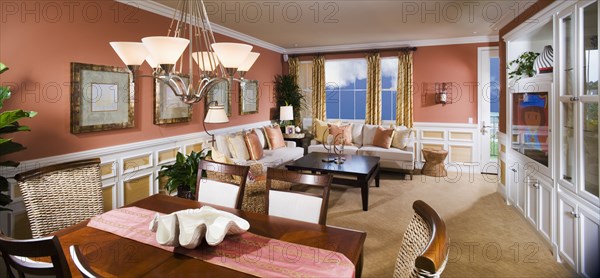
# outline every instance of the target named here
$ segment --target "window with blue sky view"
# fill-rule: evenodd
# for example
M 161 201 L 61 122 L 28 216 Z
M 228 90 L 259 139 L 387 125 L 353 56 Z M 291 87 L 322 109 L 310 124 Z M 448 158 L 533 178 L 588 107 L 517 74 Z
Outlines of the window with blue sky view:
M 366 113 L 366 93 L 367 63 L 365 58 L 358 59 L 332 60 L 326 61 L 325 66 L 326 94 L 326 115 L 328 119 L 364 120 Z M 382 86 L 382 120 L 395 120 L 397 80 L 398 61 L 396 57 L 381 58 Z

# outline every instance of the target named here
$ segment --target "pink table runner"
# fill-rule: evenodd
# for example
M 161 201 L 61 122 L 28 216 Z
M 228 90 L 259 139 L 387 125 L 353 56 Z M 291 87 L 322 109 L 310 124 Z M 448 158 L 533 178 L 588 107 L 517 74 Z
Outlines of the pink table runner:
M 278 240 L 265 237 L 247 232 L 240 235 L 227 236 L 222 243 L 214 247 L 203 244 L 196 249 L 176 248 L 158 244 L 155 237 L 155 233 L 149 231 L 149 225 L 156 212 L 136 207 L 129 207 L 113 210 L 92 218 L 87 226 L 111 233 L 168 251 L 182 254 L 214 264 L 257 276 L 264 276 L 325 277 L 354 277 L 355 267 L 351 261 L 341 253 Z

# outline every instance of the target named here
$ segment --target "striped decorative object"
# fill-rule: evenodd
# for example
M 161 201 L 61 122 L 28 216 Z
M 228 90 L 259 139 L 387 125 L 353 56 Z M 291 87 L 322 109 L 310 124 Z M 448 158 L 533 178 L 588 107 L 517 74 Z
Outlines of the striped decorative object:
M 543 73 L 549 73 L 553 72 L 553 49 L 551 45 L 547 45 L 542 52 L 536 59 L 534 62 L 534 65 L 536 69 L 538 74 Z

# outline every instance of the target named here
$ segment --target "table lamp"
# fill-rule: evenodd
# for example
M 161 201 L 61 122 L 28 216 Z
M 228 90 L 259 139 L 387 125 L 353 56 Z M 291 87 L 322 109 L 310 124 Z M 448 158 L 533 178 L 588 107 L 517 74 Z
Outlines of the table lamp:
M 293 110 L 293 106 L 280 106 L 280 121 L 291 121 L 294 119 Z

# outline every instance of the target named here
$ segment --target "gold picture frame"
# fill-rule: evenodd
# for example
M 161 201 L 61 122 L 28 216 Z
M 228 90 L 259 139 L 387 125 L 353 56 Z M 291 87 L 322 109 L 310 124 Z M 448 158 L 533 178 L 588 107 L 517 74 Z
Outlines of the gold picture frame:
M 239 92 L 240 90 L 239 109 L 239 114 L 242 115 L 253 114 L 258 113 L 259 109 L 259 101 L 258 80 L 244 80 L 246 79 L 240 81 L 240 85 Z
M 158 125 L 175 123 L 190 122 L 192 117 L 192 106 L 183 102 L 179 97 L 175 95 L 170 87 L 166 83 L 154 79 L 154 124 Z M 182 75 L 182 79 L 187 83 L 189 83 L 189 76 Z
M 130 74 L 126 69 L 110 66 L 88 64 L 71 62 L 71 133 L 76 134 L 90 132 L 128 128 L 134 127 L 134 92 Z
M 227 116 L 231 117 L 231 96 L 229 88 L 229 82 L 222 82 L 216 86 L 210 91 L 207 93 L 205 101 L 205 111 L 208 111 L 208 104 L 214 101 L 216 101 L 219 105 L 223 105 L 227 114 Z

